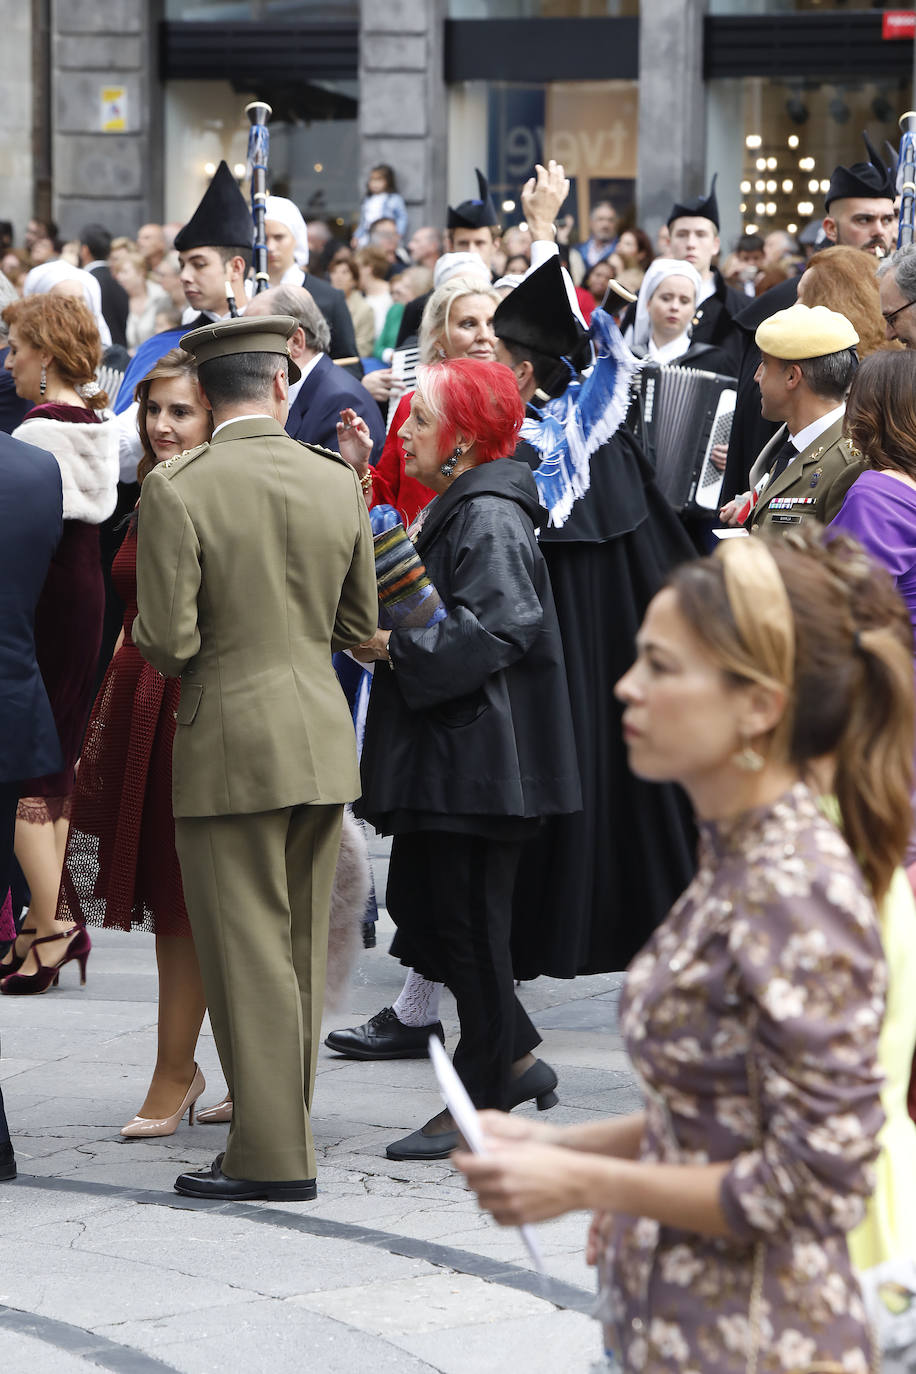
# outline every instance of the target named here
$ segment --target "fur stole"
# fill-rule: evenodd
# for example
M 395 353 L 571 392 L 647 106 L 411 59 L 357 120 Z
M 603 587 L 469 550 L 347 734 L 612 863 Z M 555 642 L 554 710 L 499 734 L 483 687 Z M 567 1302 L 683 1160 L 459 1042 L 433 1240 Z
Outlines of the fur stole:
M 49 452 L 56 460 L 61 471 L 63 495 L 63 518 L 98 525 L 115 511 L 119 474 L 118 421 L 111 419 L 97 423 L 70 422 L 42 417 L 24 420 L 13 432 L 13 437 Z
M 333 1010 L 341 1005 L 361 944 L 362 925 L 370 888 L 370 866 L 367 842 L 362 828 L 352 815 L 349 807 L 344 807 L 340 848 L 331 896 L 328 953 L 325 996 L 325 1006 Z

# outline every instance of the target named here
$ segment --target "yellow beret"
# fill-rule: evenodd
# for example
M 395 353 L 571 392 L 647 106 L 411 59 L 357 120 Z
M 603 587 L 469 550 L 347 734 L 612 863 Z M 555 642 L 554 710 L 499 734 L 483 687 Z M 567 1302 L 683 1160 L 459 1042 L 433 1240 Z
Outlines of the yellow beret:
M 851 323 L 844 315 L 823 306 L 808 307 L 798 302 L 790 308 L 777 312 L 759 326 L 754 339 L 761 352 L 784 361 L 808 360 L 849 349 L 859 343 L 859 336 Z
M 288 340 L 300 325 L 293 316 L 260 316 L 248 318 L 242 317 L 217 321 L 189 332 L 180 339 L 180 347 L 194 355 L 198 363 L 233 354 L 249 352 L 269 352 L 289 358 L 288 347 Z M 301 371 L 290 357 L 289 362 L 289 380 L 294 383 L 300 379 Z

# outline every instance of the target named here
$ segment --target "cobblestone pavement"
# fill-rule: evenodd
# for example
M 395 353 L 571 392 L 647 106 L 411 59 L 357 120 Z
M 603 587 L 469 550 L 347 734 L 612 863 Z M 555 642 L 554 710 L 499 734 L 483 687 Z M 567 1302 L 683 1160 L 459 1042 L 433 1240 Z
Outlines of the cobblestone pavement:
M 387 1374 L 585 1371 L 599 1350 L 598 1328 L 589 1316 L 594 1278 L 582 1259 L 586 1217 L 580 1213 L 538 1229 L 550 1281 L 533 1273 L 517 1231 L 499 1229 L 481 1214 L 450 1165 L 387 1161 L 384 1144 L 422 1123 L 441 1107 L 428 1061 L 361 1063 L 342 1060 L 322 1046 L 313 1118 L 319 1157 L 319 1196 L 313 1203 L 216 1205 L 178 1197 L 171 1184 L 182 1169 L 205 1167 L 224 1145 L 226 1127 L 183 1124 L 171 1139 L 127 1143 L 118 1132 L 143 1099 L 154 1058 L 156 978 L 151 936 L 97 932 L 85 989 L 68 965 L 57 989 L 37 998 L 0 999 L 1 1075 L 20 1171 L 18 1182 L 0 1185 L 0 1365 L 9 1374 L 75 1374 L 93 1367 L 116 1371 L 256 1374 L 307 1369 L 315 1374 Z M 634 1109 L 639 1098 L 615 1028 L 620 974 L 568 981 L 542 979 L 521 989 L 523 1001 L 545 1038 L 540 1052 L 559 1072 L 561 1103 L 550 1116 L 561 1123 Z M 362 954 L 344 1009 L 326 1017 L 325 1030 L 358 1022 L 394 999 L 401 982 L 401 967 L 385 953 L 391 926 L 383 914 L 378 949 Z M 198 1056 L 209 1086 L 200 1104 L 218 1101 L 225 1089 L 207 1022 Z M 442 1012 L 450 1049 L 458 1033 L 453 1001 L 445 997 Z

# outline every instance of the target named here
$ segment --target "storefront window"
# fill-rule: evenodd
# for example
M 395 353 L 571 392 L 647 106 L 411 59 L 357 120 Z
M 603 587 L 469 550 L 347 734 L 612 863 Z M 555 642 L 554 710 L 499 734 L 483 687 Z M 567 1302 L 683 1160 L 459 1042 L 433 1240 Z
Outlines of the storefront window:
M 634 17 L 639 15 L 639 0 L 448 0 L 448 17 L 454 19 L 491 19 L 496 20 L 537 18 Z
M 166 20 L 193 22 L 245 22 L 260 21 L 313 23 L 317 21 L 359 22 L 360 0 L 166 0 L 165 15 Z
M 712 15 L 745 15 L 824 11 L 838 11 L 895 9 L 902 8 L 897 0 L 842 0 L 842 5 L 836 0 L 708 0 L 708 13 Z
M 453 204 L 474 194 L 474 166 L 487 169 L 494 198 L 505 225 L 518 223 L 523 218 L 519 196 L 522 185 L 534 173 L 535 165 L 553 158 L 562 163 L 571 182 L 571 193 L 563 212 L 573 214 L 579 233 L 586 232 L 590 207 L 599 198 L 609 197 L 623 217 L 633 207 L 637 160 L 638 84 L 627 81 L 559 82 L 526 86 L 507 83 L 465 83 L 449 89 L 449 201 Z
M 799 233 L 812 220 L 824 217 L 823 200 L 834 166 L 868 159 L 861 132 L 864 128 L 888 164 L 897 156 L 885 147 L 885 139 L 895 148 L 900 137 L 896 118 L 912 104 L 910 85 L 906 78 L 850 81 L 794 80 L 779 82 L 759 77 L 710 81 L 707 90 L 707 166 L 719 173 L 718 194 L 723 220 L 723 239 L 727 242 L 743 232 L 767 233 L 777 228 Z
M 353 117 L 304 120 L 295 116 L 289 105 L 282 109 L 278 100 L 270 127 L 269 189 L 275 194 L 287 196 L 299 206 L 306 218 L 328 218 L 344 233 L 356 219 L 360 200 L 358 126 L 356 116 L 357 82 L 323 82 L 321 88 L 339 106 L 343 101 L 352 105 Z M 256 95 L 237 91 L 227 82 L 170 81 L 166 87 L 165 112 L 165 220 L 183 222 L 191 215 L 218 163 L 223 158 L 235 172 L 247 196 L 249 188 L 245 182 L 249 122 L 243 110 Z

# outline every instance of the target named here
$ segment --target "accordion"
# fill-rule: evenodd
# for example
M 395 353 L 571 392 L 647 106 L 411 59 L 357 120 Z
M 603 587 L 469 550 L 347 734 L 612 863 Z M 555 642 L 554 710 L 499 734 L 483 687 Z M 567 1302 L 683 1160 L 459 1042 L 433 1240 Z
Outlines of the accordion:
M 654 469 L 657 486 L 671 506 L 682 514 L 717 514 L 724 473 L 714 466 L 710 457 L 713 446 L 729 442 L 736 401 L 736 378 L 680 366 L 649 363 L 640 369 L 634 381 L 637 404 L 634 429 Z

